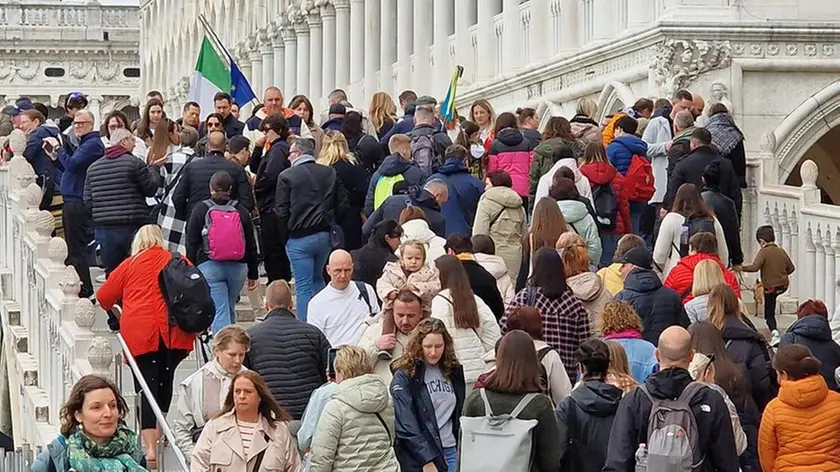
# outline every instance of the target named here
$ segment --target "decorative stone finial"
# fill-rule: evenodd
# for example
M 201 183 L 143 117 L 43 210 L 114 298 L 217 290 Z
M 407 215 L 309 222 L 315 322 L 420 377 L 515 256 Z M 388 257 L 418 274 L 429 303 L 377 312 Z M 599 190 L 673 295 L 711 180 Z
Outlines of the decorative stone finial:
M 49 240 L 55 228 L 55 218 L 48 210 L 41 210 L 36 215 L 34 220 L 35 228 L 40 240 L 45 241 Z
M 114 353 L 110 343 L 105 337 L 97 336 L 91 340 L 90 346 L 88 350 L 88 361 L 93 369 L 94 373 L 111 377 L 111 366 L 114 360 Z
M 54 267 L 64 267 L 68 254 L 68 250 L 66 242 L 63 238 L 57 237 L 51 237 L 48 248 L 48 256 Z
M 26 138 L 25 134 L 21 131 L 16 129 L 9 135 L 8 144 L 12 152 L 16 156 L 22 156 L 26 146 Z
M 816 181 L 819 174 L 818 170 L 818 166 L 811 160 L 806 160 L 801 164 L 800 171 L 800 176 L 803 184 L 802 187 L 811 189 L 816 188 Z
M 762 134 L 761 139 L 760 146 L 760 150 L 762 154 L 768 154 L 772 155 L 775 151 L 777 143 L 775 134 L 773 131 L 769 131 Z
M 680 89 L 686 88 L 703 73 L 713 70 L 728 67 L 731 61 L 731 46 L 729 41 L 685 40 L 669 39 L 659 45 L 651 68 L 655 82 L 659 85 L 666 97 L 671 97 Z
M 64 270 L 64 272 L 59 281 L 59 286 L 65 297 L 77 297 L 81 288 L 81 284 L 80 279 L 73 266 L 67 266 Z
M 74 320 L 77 326 L 89 329 L 94 325 L 95 319 L 95 308 L 91 300 L 87 298 L 81 298 L 77 300 L 74 309 Z
M 33 181 L 23 188 L 22 209 L 26 210 L 33 209 L 37 212 L 42 196 L 42 189 Z

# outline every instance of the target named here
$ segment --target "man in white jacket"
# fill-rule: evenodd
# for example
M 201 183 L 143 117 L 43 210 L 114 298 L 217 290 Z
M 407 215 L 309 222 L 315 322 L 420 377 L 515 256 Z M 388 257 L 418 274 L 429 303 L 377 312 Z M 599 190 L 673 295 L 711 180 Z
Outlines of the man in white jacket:
M 678 90 L 672 103 L 670 114 L 663 116 L 659 110 L 656 116 L 649 121 L 642 138 L 648 145 L 647 156 L 650 160 L 653 170 L 655 182 L 655 193 L 649 203 L 653 205 L 662 203 L 667 189 L 667 179 L 668 155 L 673 141 L 674 133 L 673 120 L 677 113 L 683 110 L 689 110 L 693 107 L 692 94 L 686 90 Z

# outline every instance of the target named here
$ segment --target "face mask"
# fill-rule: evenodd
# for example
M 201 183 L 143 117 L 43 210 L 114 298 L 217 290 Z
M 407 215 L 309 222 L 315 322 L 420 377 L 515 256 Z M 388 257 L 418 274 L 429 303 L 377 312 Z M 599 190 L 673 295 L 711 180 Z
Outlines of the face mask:
M 473 158 L 475 159 L 479 159 L 484 156 L 485 152 L 485 149 L 483 145 L 479 144 L 472 144 L 470 148 L 470 152 Z

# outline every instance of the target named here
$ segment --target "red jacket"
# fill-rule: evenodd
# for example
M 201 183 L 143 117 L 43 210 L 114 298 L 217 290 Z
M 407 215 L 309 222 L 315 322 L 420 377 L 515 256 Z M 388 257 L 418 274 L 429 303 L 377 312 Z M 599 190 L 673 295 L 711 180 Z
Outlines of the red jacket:
M 158 284 L 158 274 L 171 258 L 171 254 L 165 249 L 158 247 L 152 247 L 122 262 L 108 277 L 105 283 L 97 292 L 96 297 L 103 309 L 110 310 L 118 300 L 121 300 L 122 316 L 120 320 L 120 332 L 134 357 L 157 351 L 161 338 L 168 349 L 192 350 L 195 336 L 182 330 L 176 326 L 169 328 L 167 308 Z
M 739 299 L 741 298 L 741 292 L 739 284 L 734 273 L 724 266 L 716 255 L 700 253 L 683 257 L 671 271 L 665 280 L 663 285 L 672 289 L 682 297 L 683 304 L 693 299 L 692 289 L 694 268 L 701 260 L 711 259 L 718 263 L 722 270 L 725 282 L 732 288 Z
M 581 173 L 589 179 L 591 187 L 593 187 L 611 182 L 616 196 L 618 208 L 618 219 L 616 227 L 610 234 L 617 234 L 622 235 L 631 232 L 631 225 L 629 203 L 626 190 L 624 188 L 624 177 L 611 164 L 603 162 L 596 162 L 581 166 L 579 169 Z

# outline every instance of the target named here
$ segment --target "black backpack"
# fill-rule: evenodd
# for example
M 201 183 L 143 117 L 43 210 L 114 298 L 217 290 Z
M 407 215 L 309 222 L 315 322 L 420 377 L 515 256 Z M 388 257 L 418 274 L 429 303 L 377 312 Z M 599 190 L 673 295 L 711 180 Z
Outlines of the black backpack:
M 177 253 L 173 253 L 171 259 L 160 272 L 158 276 L 159 285 L 168 309 L 170 326 L 177 326 L 182 330 L 188 333 L 201 333 L 208 329 L 214 320 L 215 312 L 215 305 L 211 297 L 208 283 L 197 267 L 193 266 Z
M 595 220 L 599 229 L 602 230 L 611 231 L 615 229 L 617 225 L 618 212 L 617 201 L 612 184 L 608 182 L 604 184 L 596 185 L 592 190 L 592 195 L 595 213 Z
M 707 232 L 715 235 L 716 233 L 713 218 L 698 218 L 686 219 L 680 227 L 680 245 L 678 249 L 672 242 L 672 246 L 678 251 L 680 257 L 686 257 L 689 253 L 689 239 L 695 234 L 701 232 Z

